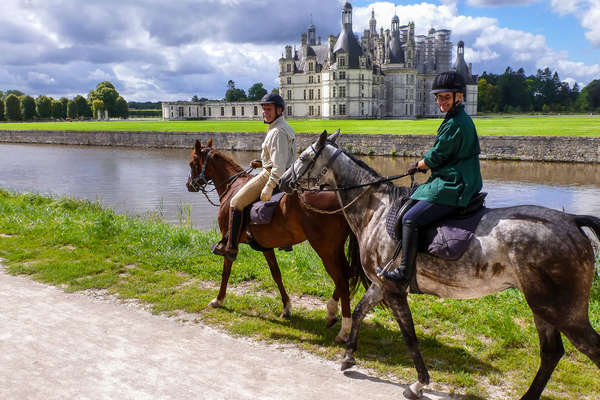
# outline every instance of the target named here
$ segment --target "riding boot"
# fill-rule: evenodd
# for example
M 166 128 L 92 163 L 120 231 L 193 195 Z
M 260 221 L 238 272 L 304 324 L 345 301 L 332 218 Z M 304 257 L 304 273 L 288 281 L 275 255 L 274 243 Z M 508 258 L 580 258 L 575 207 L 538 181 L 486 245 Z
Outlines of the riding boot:
M 232 206 L 230 209 L 229 217 L 228 240 L 226 248 L 223 255 L 227 259 L 232 262 L 236 260 L 243 222 L 243 211 L 239 210 Z
M 392 270 L 383 272 L 383 275 L 387 280 L 394 281 L 401 284 L 408 284 L 413 277 L 415 270 L 416 259 L 418 247 L 418 230 L 412 223 L 407 223 L 402 225 L 402 244 L 401 261 L 399 266 Z

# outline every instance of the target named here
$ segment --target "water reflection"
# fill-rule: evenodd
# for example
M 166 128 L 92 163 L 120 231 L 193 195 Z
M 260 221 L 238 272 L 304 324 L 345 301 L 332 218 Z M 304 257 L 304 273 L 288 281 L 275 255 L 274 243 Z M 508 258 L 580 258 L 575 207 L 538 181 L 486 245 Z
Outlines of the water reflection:
M 188 193 L 185 187 L 185 180 L 189 172 L 188 161 L 191 150 L 177 149 L 143 149 L 71 146 L 0 144 L 0 187 L 20 191 L 30 191 L 97 200 L 120 211 L 135 214 L 156 213 L 163 215 L 165 220 L 175 223 L 190 217 L 197 228 L 206 229 L 213 226 L 217 208 L 209 204 L 201 193 Z M 585 213 L 600 216 L 600 165 L 582 164 L 482 161 L 482 171 L 484 178 L 484 190 L 488 192 L 488 206 L 499 207 L 521 204 L 538 204 L 575 213 Z M 384 176 L 402 173 L 412 158 L 364 157 L 365 161 Z M 242 166 L 248 165 L 249 161 L 260 156 L 258 152 L 227 152 Z M 409 183 L 407 179 L 395 182 L 400 185 Z M 217 197 L 211 194 L 211 199 L 217 203 Z M 427 177 L 419 174 L 419 180 Z

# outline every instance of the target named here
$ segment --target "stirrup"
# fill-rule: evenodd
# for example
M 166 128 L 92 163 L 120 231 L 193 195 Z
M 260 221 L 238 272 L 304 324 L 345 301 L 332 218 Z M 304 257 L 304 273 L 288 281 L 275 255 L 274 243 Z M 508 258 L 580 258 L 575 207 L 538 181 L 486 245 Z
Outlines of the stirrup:
M 402 242 L 399 242 L 397 246 L 391 259 L 386 263 L 384 267 L 376 267 L 377 277 L 382 278 L 386 272 L 393 270 L 391 267 L 400 254 L 402 246 Z
M 218 255 L 221 256 L 225 256 L 225 246 L 220 242 L 219 242 L 211 245 L 210 247 L 212 254 Z

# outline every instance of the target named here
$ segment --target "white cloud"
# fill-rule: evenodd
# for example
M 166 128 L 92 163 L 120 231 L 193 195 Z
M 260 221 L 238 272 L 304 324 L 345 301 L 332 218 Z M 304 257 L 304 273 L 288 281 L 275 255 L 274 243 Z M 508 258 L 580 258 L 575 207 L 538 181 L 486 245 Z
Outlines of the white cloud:
M 588 41 L 593 45 L 600 48 L 600 0 L 551 0 L 551 6 L 555 12 L 561 15 L 565 15 L 572 14 L 580 20 L 582 26 L 586 31 L 585 35 Z
M 478 6 L 495 7 L 499 7 L 509 5 L 517 5 L 521 6 L 537 2 L 538 0 L 469 0 L 466 2 L 470 5 Z

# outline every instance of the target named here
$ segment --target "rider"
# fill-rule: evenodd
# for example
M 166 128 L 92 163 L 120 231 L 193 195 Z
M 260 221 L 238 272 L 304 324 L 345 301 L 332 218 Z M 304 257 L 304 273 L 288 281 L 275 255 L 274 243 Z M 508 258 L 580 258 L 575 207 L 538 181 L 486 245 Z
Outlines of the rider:
M 255 160 L 250 163 L 250 167 L 257 168 L 262 166 L 263 171 L 246 183 L 232 198 L 230 202 L 229 215 L 228 240 L 226 247 L 221 244 L 214 245 L 212 250 L 214 254 L 221 255 L 233 262 L 237 258 L 238 245 L 241 234 L 243 222 L 243 211 L 245 207 L 259 199 L 264 202 L 270 200 L 274 189 L 278 184 L 280 177 L 295 159 L 296 155 L 295 133 L 291 126 L 286 122 L 283 115 L 285 105 L 282 97 L 273 93 L 265 95 L 260 101 L 263 111 L 263 117 L 264 123 L 269 125 L 267 134 L 262 144 L 261 160 Z
M 382 274 L 386 279 L 405 284 L 410 282 L 414 273 L 418 244 L 418 229 L 454 213 L 460 208 L 466 206 L 474 195 L 482 189 L 482 180 L 479 161 L 480 146 L 474 123 L 464 110 L 465 82 L 462 76 L 453 70 L 439 74 L 434 80 L 431 92 L 435 96 L 439 109 L 446 114 L 444 120 L 438 129 L 434 145 L 420 161 L 409 163 L 408 173 L 413 174 L 418 171 L 426 173 L 427 168 L 431 170 L 430 178 L 416 189 L 410 198 L 417 201 L 402 218 L 402 245 L 401 262 L 398 267 Z

